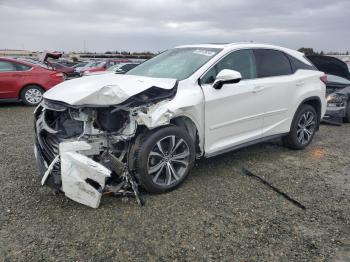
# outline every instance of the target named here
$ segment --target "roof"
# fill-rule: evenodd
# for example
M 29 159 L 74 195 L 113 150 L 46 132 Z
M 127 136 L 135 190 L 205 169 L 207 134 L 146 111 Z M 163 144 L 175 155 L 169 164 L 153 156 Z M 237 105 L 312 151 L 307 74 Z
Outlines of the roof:
M 301 60 L 305 63 L 310 64 L 310 62 L 304 58 L 304 54 L 298 51 L 283 47 L 269 44 L 252 42 L 236 42 L 234 43 L 230 43 L 204 44 L 184 45 L 175 47 L 178 48 L 193 48 L 197 47 L 202 48 L 216 48 L 223 49 L 224 52 L 228 52 L 232 50 L 246 48 L 262 48 L 279 50 L 289 54 Z

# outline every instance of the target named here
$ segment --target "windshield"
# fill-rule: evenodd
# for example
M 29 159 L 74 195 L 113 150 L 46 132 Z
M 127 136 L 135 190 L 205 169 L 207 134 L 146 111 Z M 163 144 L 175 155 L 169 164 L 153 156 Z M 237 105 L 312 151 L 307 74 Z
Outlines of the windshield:
M 33 65 L 39 66 L 46 69 L 49 69 L 48 65 L 45 64 L 39 61 L 32 59 L 23 58 L 19 58 L 17 59 L 28 63 L 29 63 Z
M 108 68 L 107 71 L 116 71 L 120 66 L 121 68 L 122 64 L 116 64 L 118 65 L 114 65 Z
M 178 80 L 182 80 L 187 78 L 190 76 L 207 62 L 218 53 L 223 49 L 211 48 L 205 48 L 195 47 L 193 48 L 177 48 L 166 51 L 136 67 L 125 74 L 132 75 L 145 76 L 149 77 L 164 78 L 173 78 Z

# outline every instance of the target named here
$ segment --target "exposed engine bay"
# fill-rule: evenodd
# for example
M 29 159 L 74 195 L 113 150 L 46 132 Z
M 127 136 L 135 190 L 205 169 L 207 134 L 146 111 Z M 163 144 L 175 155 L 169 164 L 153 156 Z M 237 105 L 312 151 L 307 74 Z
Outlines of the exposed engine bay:
M 62 102 L 46 99 L 35 109 L 35 130 L 36 134 L 35 151 L 37 162 L 42 179 L 41 183 L 64 192 L 66 196 L 73 200 L 94 208 L 99 206 L 102 195 L 135 196 L 137 201 L 141 206 L 143 202 L 139 194 L 137 179 L 132 168 L 133 157 L 132 148 L 138 134 L 146 128 L 152 128 L 152 118 L 149 114 L 163 102 L 167 101 L 176 95 L 176 86 L 169 90 L 152 87 L 128 99 L 119 105 L 111 106 L 73 106 Z M 169 119 L 164 119 L 164 124 L 169 123 Z M 162 123 L 158 118 L 157 124 Z M 166 116 L 163 111 L 162 117 Z

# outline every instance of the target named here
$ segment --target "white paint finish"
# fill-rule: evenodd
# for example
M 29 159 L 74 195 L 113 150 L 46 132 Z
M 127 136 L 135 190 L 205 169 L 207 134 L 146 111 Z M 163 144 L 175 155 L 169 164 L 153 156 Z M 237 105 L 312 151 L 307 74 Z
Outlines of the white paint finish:
M 312 97 L 319 97 L 322 103 L 322 116 L 326 111 L 325 92 L 325 86 L 320 80 L 321 72 L 309 70 L 300 70 L 292 75 L 248 80 L 244 80 L 237 84 L 227 84 L 220 90 L 213 89 L 211 85 L 199 86 L 198 79 L 214 64 L 229 53 L 237 50 L 263 48 L 279 50 L 294 56 L 305 63 L 310 64 L 300 52 L 281 47 L 263 44 L 249 43 L 236 43 L 234 44 L 212 45 L 193 45 L 181 47 L 201 47 L 218 48 L 222 50 L 188 78 L 179 82 L 176 96 L 171 100 L 163 101 L 149 107 L 147 112 L 140 112 L 136 110 L 135 118 L 138 124 L 145 125 L 150 129 L 169 124 L 172 119 L 179 116 L 185 116 L 192 120 L 197 128 L 201 151 L 208 155 L 246 142 L 267 136 L 289 132 L 293 117 L 298 107 L 303 100 Z M 62 101 L 74 105 L 113 105 L 118 104 L 152 86 L 168 89 L 173 88 L 175 84 L 175 79 L 158 79 L 138 76 L 106 74 L 68 81 L 57 86 L 45 94 L 45 98 Z
M 165 89 L 171 89 L 175 86 L 176 80 L 174 79 L 154 78 L 128 75 L 107 74 L 103 75 L 100 75 L 85 77 L 67 81 L 57 85 L 53 88 L 49 90 L 44 94 L 44 98 L 63 102 L 68 104 L 77 106 L 86 105 L 106 106 L 119 104 L 131 97 L 153 86 Z
M 235 145 L 257 139 L 261 137 L 263 124 L 263 108 L 265 103 L 260 93 L 254 92 L 254 87 L 250 80 L 244 80 L 236 84 L 226 84 L 220 90 L 215 89 L 210 85 L 203 86 L 203 90 L 205 98 L 205 150 L 206 154 L 211 154 Z
M 61 166 L 62 190 L 68 198 L 85 205 L 95 208 L 99 206 L 102 193 L 86 182 L 86 179 L 91 179 L 99 184 L 103 190 L 105 186 L 105 181 L 107 177 L 110 177 L 111 171 L 105 167 L 86 156 L 80 153 L 91 149 L 91 146 L 87 143 L 83 141 L 75 141 L 73 142 L 64 142 L 59 144 Z

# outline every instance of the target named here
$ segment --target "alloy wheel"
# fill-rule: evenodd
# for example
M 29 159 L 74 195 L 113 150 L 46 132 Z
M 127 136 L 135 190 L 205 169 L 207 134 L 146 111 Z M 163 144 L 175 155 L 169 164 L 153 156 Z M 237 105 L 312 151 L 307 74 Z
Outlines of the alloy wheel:
M 316 123 L 316 117 L 313 112 L 309 111 L 306 111 L 301 117 L 298 123 L 297 130 L 297 139 L 299 143 L 303 145 L 309 143 L 315 131 Z
M 25 99 L 30 103 L 34 105 L 34 104 L 38 104 L 42 99 L 42 92 L 39 90 L 35 88 L 30 88 L 32 89 L 28 89 L 25 93 Z
M 150 152 L 148 159 L 148 174 L 152 176 L 153 183 L 164 186 L 164 185 L 168 186 L 180 180 L 185 174 L 190 162 L 190 149 L 185 140 L 174 135 L 170 135 L 161 139 L 155 144 Z

